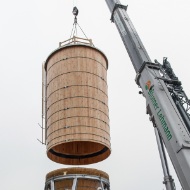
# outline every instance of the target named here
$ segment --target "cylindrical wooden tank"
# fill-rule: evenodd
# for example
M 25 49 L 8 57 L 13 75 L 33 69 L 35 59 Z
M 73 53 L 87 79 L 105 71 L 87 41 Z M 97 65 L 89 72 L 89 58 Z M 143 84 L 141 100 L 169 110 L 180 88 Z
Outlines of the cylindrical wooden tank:
M 78 190 L 110 190 L 109 178 L 108 174 L 102 171 L 96 169 L 84 168 L 65 168 L 63 169 L 59 169 L 51 172 L 46 175 L 46 177 L 45 190 L 69 190 L 73 189 Z
M 99 50 L 93 46 L 81 44 L 72 44 L 59 47 L 59 48 L 50 54 L 45 63 L 46 81 L 46 133 L 47 155 L 53 161 L 64 164 L 73 165 L 84 165 L 98 162 L 104 160 L 109 156 L 111 151 L 110 144 L 110 135 L 108 109 L 107 77 L 108 62 L 106 56 Z

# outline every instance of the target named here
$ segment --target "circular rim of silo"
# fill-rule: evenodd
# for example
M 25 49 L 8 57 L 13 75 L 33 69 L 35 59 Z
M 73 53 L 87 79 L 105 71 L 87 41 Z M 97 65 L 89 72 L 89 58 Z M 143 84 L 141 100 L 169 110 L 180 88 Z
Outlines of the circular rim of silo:
M 48 149 L 47 152 L 47 154 L 48 158 L 55 162 L 63 164 L 72 165 L 84 165 L 93 164 L 104 160 L 110 156 L 111 152 L 111 146 L 107 146 L 104 144 L 100 144 L 100 143 L 95 141 L 91 141 L 91 143 L 95 144 L 102 145 L 103 148 L 100 151 L 93 153 L 85 155 L 72 155 L 64 154 L 57 152 L 52 149 Z M 108 60 L 104 53 L 99 49 L 93 46 L 85 44 L 81 44 L 80 43 L 76 44 L 69 44 L 59 47 L 50 53 L 46 60 L 44 64 L 44 68 L 46 72 L 47 68 L 48 62 L 52 56 L 63 49 L 67 48 L 71 48 L 75 46 L 81 46 L 93 49 L 96 51 L 97 51 L 105 58 L 106 64 L 106 68 L 108 71 Z M 76 142 L 78 141 L 73 141 L 71 142 L 65 142 L 64 144 Z M 89 142 L 87 141 L 79 141 L 83 143 Z M 84 159 L 88 159 L 88 160 L 84 162 L 82 160 Z M 52 158 L 52 157 L 56 157 L 57 158 Z M 78 158 L 78 162 L 76 161 Z M 71 160 L 75 160 L 74 162 Z
M 96 184 L 95 183 L 96 180 L 100 186 L 98 186 L 102 189 L 106 188 L 106 189 L 110 190 L 110 186 L 109 175 L 105 172 L 100 170 L 89 168 L 82 168 L 78 167 L 76 168 L 63 168 L 52 171 L 47 174 L 46 173 L 45 182 L 45 187 L 44 189 L 46 190 L 50 188 L 55 188 L 57 182 L 58 182 L 60 186 L 60 182 L 68 185 L 68 183 L 71 179 L 72 181 L 70 185 L 71 186 L 75 189 L 81 189 L 81 187 L 80 185 L 78 186 L 79 181 L 82 181 L 83 183 L 82 182 L 83 186 L 85 181 L 86 183 L 87 182 L 89 186 L 89 182 L 93 185 L 98 185 Z
M 98 51 L 103 55 L 106 61 L 106 65 L 108 70 L 108 60 L 104 53 L 104 52 L 97 48 L 89 45 L 81 44 L 70 44 L 68 45 L 62 46 L 56 49 L 50 53 L 46 60 L 44 64 L 44 68 L 46 72 L 47 66 L 47 64 L 49 60 L 51 57 L 52 56 L 60 50 L 63 49 L 75 46 L 84 46 L 89 47 Z
M 96 169 L 90 168 L 76 167 L 73 167 L 69 168 L 63 168 L 52 171 L 47 174 L 46 175 L 46 180 L 48 180 L 52 178 L 54 178 L 61 175 L 69 175 L 74 174 L 91 175 L 101 177 L 105 178 L 105 179 L 109 180 L 109 176 L 106 172 Z

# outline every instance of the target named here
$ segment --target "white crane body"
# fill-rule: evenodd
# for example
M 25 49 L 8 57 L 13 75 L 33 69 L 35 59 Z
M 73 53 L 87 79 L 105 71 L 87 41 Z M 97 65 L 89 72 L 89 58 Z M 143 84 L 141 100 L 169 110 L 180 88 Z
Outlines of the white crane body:
M 129 17 L 126 12 L 127 6 L 121 5 L 119 0 L 105 0 L 112 14 L 111 20 L 115 23 L 125 46 L 127 50 L 137 75 L 136 76 L 136 82 L 138 86 L 142 89 L 142 93 L 146 100 L 147 113 L 150 115 L 150 119 L 153 123 L 155 130 L 157 130 L 159 135 L 163 141 L 176 172 L 180 182 L 184 190 L 190 190 L 190 121 L 188 115 L 183 114 L 184 110 L 179 102 L 174 100 L 176 99 L 171 95 L 171 91 L 175 95 L 175 90 L 168 90 L 173 87 L 178 81 L 169 77 L 170 75 L 164 72 L 160 63 L 152 63 L 149 56 L 138 35 Z M 175 187 L 168 187 L 173 185 L 168 183 L 166 186 L 167 190 L 171 189 L 175 189 Z

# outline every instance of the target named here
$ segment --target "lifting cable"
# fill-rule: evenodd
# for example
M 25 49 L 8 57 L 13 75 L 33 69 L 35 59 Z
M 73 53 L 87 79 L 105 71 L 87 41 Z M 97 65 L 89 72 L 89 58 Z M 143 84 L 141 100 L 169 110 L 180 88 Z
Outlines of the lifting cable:
M 73 10 L 72 12 L 74 16 L 74 20 L 73 27 L 71 33 L 70 38 L 72 38 L 76 35 L 77 37 L 77 24 L 80 30 L 81 30 L 83 34 L 86 38 L 87 40 L 88 38 L 80 26 L 77 21 L 77 17 L 79 12 L 78 8 L 75 6 L 74 5 Z M 74 0 L 73 0 L 73 4 L 74 2 Z
M 77 0 L 73 0 L 73 7 L 76 6 L 77 6 Z

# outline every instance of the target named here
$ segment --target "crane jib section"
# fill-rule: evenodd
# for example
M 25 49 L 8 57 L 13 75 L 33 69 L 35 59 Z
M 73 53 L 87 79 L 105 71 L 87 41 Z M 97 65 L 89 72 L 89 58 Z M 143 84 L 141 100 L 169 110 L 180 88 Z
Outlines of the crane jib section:
M 144 62 L 151 62 L 150 58 L 140 38 L 139 37 L 137 32 L 126 11 L 127 7 L 128 6 L 121 5 L 119 1 L 120 0 L 117 0 L 117 4 L 114 0 L 106 0 L 106 2 L 112 14 L 111 15 L 111 19 L 116 25 L 121 37 L 124 44 L 128 52 L 130 58 L 134 67 L 135 71 L 138 72 L 142 66 Z
M 142 88 L 143 94 L 146 100 L 147 108 L 147 112 L 150 116 L 150 119 L 158 130 L 163 140 L 168 153 L 175 168 L 180 181 L 182 185 L 184 190 L 190 189 L 190 182 L 189 178 L 190 174 L 190 135 L 186 125 L 176 105 L 171 96 L 165 83 L 160 74 L 159 65 L 152 63 L 145 63 L 141 71 L 136 75 L 138 76 L 136 81 L 138 85 Z
M 178 88 L 174 88 L 171 92 L 171 84 L 167 84 L 166 81 L 170 81 L 170 71 L 168 76 L 166 72 L 166 79 L 161 73 L 159 64 L 151 63 L 151 60 L 129 17 L 126 12 L 127 7 L 122 5 L 119 0 L 105 0 L 110 10 L 111 14 L 111 18 L 113 22 L 115 22 L 117 28 L 128 53 L 135 70 L 137 74 L 136 79 L 137 84 L 141 87 L 143 96 L 145 97 L 147 106 L 147 112 L 150 116 L 150 119 L 153 123 L 154 127 L 156 127 L 164 143 L 175 169 L 182 186 L 184 190 L 190 190 L 190 182 L 189 178 L 190 174 L 190 132 L 187 125 L 189 122 L 188 118 L 185 120 L 182 114 L 184 111 L 178 104 L 181 98 L 181 104 L 183 104 L 181 96 L 182 93 L 179 93 L 178 92 Z M 188 106 L 188 109 L 184 110 L 189 110 L 190 106 Z M 179 95 L 176 96 L 177 92 Z

